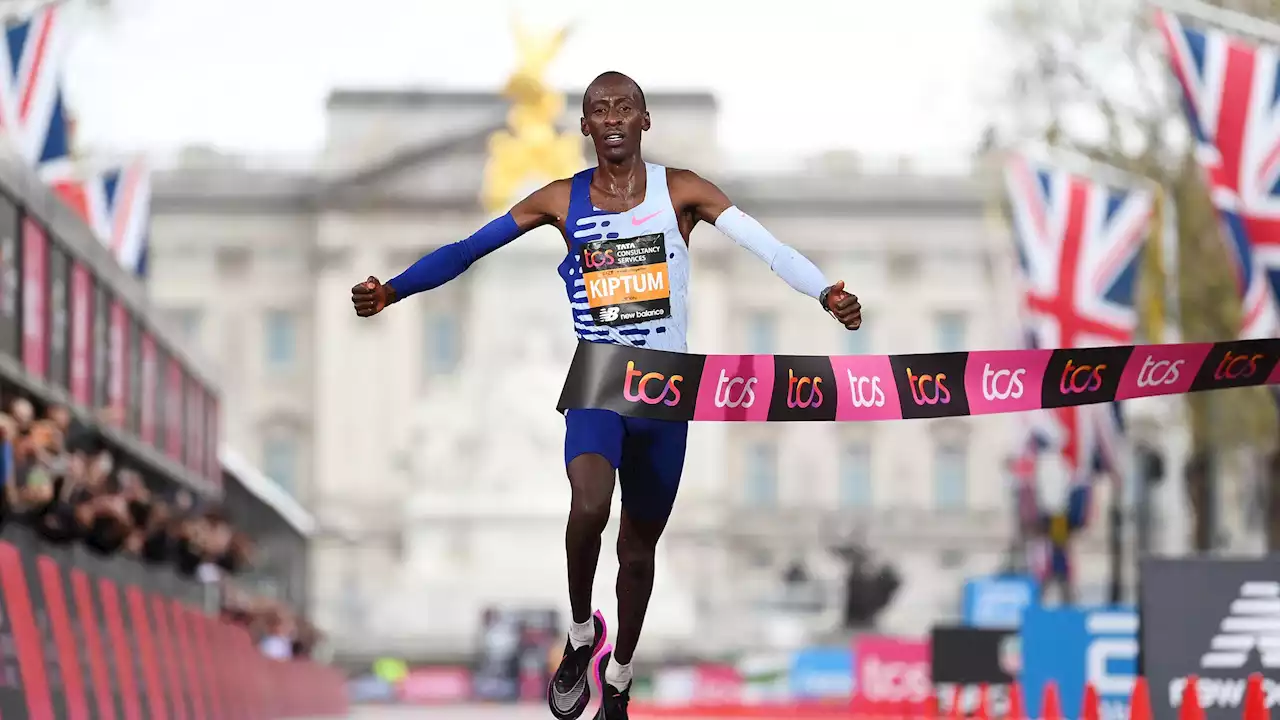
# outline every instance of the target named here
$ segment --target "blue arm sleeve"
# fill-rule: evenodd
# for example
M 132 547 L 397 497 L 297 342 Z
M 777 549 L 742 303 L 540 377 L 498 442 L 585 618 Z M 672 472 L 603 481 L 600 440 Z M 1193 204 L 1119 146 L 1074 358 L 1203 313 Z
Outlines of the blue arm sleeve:
M 522 233 L 511 214 L 507 213 L 489 223 L 466 239 L 440 247 L 422 258 L 387 283 L 393 290 L 397 299 L 437 288 L 455 278 L 480 259 L 516 239 Z

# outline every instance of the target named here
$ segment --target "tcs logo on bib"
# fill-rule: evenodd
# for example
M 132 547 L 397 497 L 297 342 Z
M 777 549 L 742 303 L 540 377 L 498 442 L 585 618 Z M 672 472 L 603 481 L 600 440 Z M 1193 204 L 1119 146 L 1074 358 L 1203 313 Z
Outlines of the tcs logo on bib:
M 600 269 L 612 266 L 616 263 L 613 249 L 593 250 L 583 249 L 583 261 L 586 268 L 595 269 Z

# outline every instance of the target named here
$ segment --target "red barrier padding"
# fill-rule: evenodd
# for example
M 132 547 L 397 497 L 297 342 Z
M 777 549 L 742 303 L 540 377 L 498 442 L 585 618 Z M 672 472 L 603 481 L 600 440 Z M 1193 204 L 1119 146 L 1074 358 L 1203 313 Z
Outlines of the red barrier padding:
M 164 688 L 161 683 L 159 667 L 143 595 L 139 588 L 130 586 L 125 592 L 137 642 L 138 656 L 141 663 L 149 711 L 148 720 L 169 720 L 164 695 Z
M 19 551 L 9 542 L 0 542 L 0 584 L 8 617 L 11 623 L 19 662 L 19 670 L 30 720 L 54 720 L 54 715 L 39 632 L 35 622 L 29 591 Z
M 59 568 L 52 558 L 41 555 L 37 560 L 37 568 L 58 656 L 58 664 L 61 671 L 66 701 L 67 720 L 88 720 L 89 712 L 76 640 L 69 616 Z
M 91 588 L 88 577 L 83 571 L 77 568 L 70 571 L 72 593 L 83 633 L 85 648 L 90 676 L 92 682 L 97 716 L 101 720 L 116 720 L 115 708 L 108 671 L 107 657 L 104 653 L 103 642 L 99 632 L 98 617 L 94 610 Z
M 0 611 L 11 631 L 18 667 L 19 696 L 7 696 L 17 707 L 5 707 L 5 713 L 30 720 L 258 720 L 346 715 L 345 679 L 334 668 L 306 661 L 277 661 L 261 655 L 245 628 L 209 617 L 177 600 L 146 593 L 136 585 L 121 586 L 108 577 L 90 578 L 94 570 L 62 567 L 56 555 L 27 554 L 16 544 L 0 540 Z M 47 627 L 36 622 L 37 610 L 48 619 Z
M 223 696 L 220 680 L 220 675 L 215 656 L 209 637 L 207 619 L 196 611 L 184 607 L 183 613 L 194 637 L 197 662 L 201 672 L 202 684 L 209 702 L 209 715 L 212 720 L 226 720 L 229 716 L 224 711 Z
M 108 630 L 112 646 L 124 720 L 141 720 L 140 703 L 134 672 L 133 655 L 129 646 L 122 613 L 120 607 L 118 590 L 114 582 L 103 577 L 99 584 L 99 591 Z
M 186 691 L 181 678 L 181 671 L 174 645 L 176 639 L 168 621 L 167 603 L 163 597 L 152 594 L 150 602 L 156 630 L 155 639 L 170 702 L 169 707 L 174 720 L 188 720 L 186 709 Z
M 191 630 L 183 604 L 175 599 L 168 602 L 168 609 L 171 613 L 177 655 L 187 692 L 187 697 L 193 720 L 206 720 L 204 693 L 197 668 L 198 664 L 191 635 Z M 163 607 L 156 612 L 165 612 Z

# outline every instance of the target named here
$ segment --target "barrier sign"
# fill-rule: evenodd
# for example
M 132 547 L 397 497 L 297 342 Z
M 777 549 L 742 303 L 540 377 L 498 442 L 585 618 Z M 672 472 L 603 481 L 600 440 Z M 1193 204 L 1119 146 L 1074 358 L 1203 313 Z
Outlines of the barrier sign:
M 963 617 L 965 625 L 982 628 L 1016 628 L 1021 624 L 1023 610 L 1037 601 L 1038 585 L 1035 579 L 1028 575 L 994 575 L 989 577 L 973 578 L 965 582 L 963 600 Z
M 961 711 L 965 714 L 975 712 L 980 701 L 980 686 L 988 686 L 989 712 L 993 717 L 1006 715 L 1008 708 L 1009 688 L 1019 672 L 1020 656 L 1016 631 L 1010 630 L 961 627 L 935 627 L 932 633 L 932 650 L 931 676 L 941 712 L 951 713 L 957 687 L 960 688 Z
M 1155 720 L 1176 720 L 1188 675 L 1196 675 L 1205 720 L 1240 720 L 1247 678 L 1252 673 L 1262 673 L 1268 708 L 1280 704 L 1280 556 L 1264 559 L 1238 560 L 1212 559 L 1143 559 L 1140 568 L 1141 648 L 1143 668 L 1149 683 Z
M 855 691 L 854 672 L 854 655 L 852 651 L 842 648 L 807 648 L 796 652 L 793 656 L 790 671 L 790 692 L 794 699 L 827 699 L 852 697 Z
M 854 646 L 856 694 L 851 707 L 855 714 L 881 714 L 887 712 L 913 712 L 922 710 L 931 693 L 930 670 L 930 648 L 928 640 L 867 635 L 855 640 Z
M 1135 608 L 1127 607 L 1090 609 L 1032 607 L 1025 612 L 1021 631 L 1022 671 L 1021 678 L 1029 716 L 1038 718 L 1042 711 L 1044 687 L 1051 679 L 1057 684 L 1064 717 L 1080 717 L 1085 684 L 1091 682 L 1099 695 L 1101 720 L 1129 720 L 1130 699 L 1137 674 L 1139 619 Z

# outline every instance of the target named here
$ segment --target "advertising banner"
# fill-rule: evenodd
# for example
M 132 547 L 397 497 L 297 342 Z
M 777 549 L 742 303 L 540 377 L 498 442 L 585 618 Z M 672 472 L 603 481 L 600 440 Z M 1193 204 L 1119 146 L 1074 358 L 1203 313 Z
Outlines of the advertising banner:
M 744 683 L 741 673 L 736 666 L 724 664 L 701 664 L 694 667 L 694 680 L 696 691 L 696 704 L 735 704 L 743 701 Z
M 855 692 L 854 671 L 854 654 L 851 650 L 842 648 L 806 648 L 793 654 L 790 672 L 790 689 L 792 697 L 798 700 L 826 700 L 851 698 Z
M 129 398 L 130 394 L 128 369 L 130 361 L 128 334 L 128 314 L 126 308 L 118 300 L 112 299 L 109 326 L 109 351 L 108 398 L 112 421 L 122 428 L 126 425 Z
M 83 407 L 93 408 L 92 342 L 93 338 L 93 285 L 90 273 L 84 265 L 78 262 L 73 262 L 71 272 L 71 286 L 70 391 L 75 402 Z
M 411 669 L 398 683 L 397 696 L 402 703 L 411 704 L 454 704 L 463 703 L 471 699 L 471 673 L 466 667 L 424 667 Z
M 204 441 L 203 433 L 204 411 L 202 404 L 202 391 L 198 382 L 193 378 L 188 376 L 184 382 L 185 412 L 184 445 L 185 449 L 183 462 L 186 467 L 196 473 L 200 473 L 202 469 Z
M 776 652 L 750 653 L 739 658 L 736 666 L 742 681 L 741 702 L 751 705 L 770 704 L 787 700 L 790 696 L 790 672 L 792 659 L 790 653 Z
M 69 259 L 65 251 L 55 243 L 49 243 L 48 254 L 48 313 L 47 328 L 49 340 L 48 353 L 47 379 L 56 387 L 65 390 L 69 388 L 69 337 L 70 333 L 69 310 Z
M 1140 638 L 1143 670 L 1148 680 L 1155 720 L 1173 720 L 1178 717 L 1183 689 L 1189 676 L 1198 676 L 1198 692 L 1206 720 L 1240 720 L 1247 677 L 1252 673 L 1262 673 L 1268 708 L 1280 702 L 1280 555 L 1262 559 L 1239 560 L 1190 558 L 1184 559 L 1143 559 L 1140 566 Z
M 855 682 L 857 689 L 852 708 L 855 713 L 879 714 L 898 712 L 922 712 L 932 689 L 930 678 L 930 646 L 928 640 L 869 635 L 864 635 L 854 641 Z
M 109 396 L 111 345 L 110 334 L 112 302 L 109 295 L 102 283 L 93 283 L 93 300 L 91 304 L 93 317 L 92 339 L 90 344 L 92 352 L 92 398 L 89 406 L 95 409 L 110 407 Z
M 994 575 L 969 579 L 965 584 L 963 594 L 963 621 L 965 625 L 982 628 L 1016 628 L 1020 625 L 1023 610 L 1037 601 L 1038 585 L 1034 578 L 1028 575 Z
M 18 360 L 21 356 L 22 337 L 20 332 L 21 284 L 22 272 L 18 217 L 17 209 L 7 196 L 0 194 L 0 353 Z
M 166 389 L 164 398 L 165 406 L 164 430 L 166 434 L 165 451 L 170 458 L 180 462 L 182 458 L 183 448 L 184 404 L 184 373 L 178 359 L 170 357 L 168 360 Z
M 154 352 L 153 354 L 151 375 L 153 381 L 149 384 L 144 383 L 146 368 L 142 351 L 143 339 L 150 336 L 136 317 L 130 316 L 127 325 L 128 363 L 127 370 L 128 376 L 127 387 L 129 396 L 126 409 L 127 419 L 127 429 L 136 435 L 141 434 L 141 421 L 144 405 L 144 391 L 155 392 Z M 154 437 L 154 426 L 151 433 Z
M 157 444 L 158 369 L 160 360 L 157 356 L 157 347 L 151 334 L 143 329 L 140 343 L 141 359 L 140 428 L 139 436 L 143 443 L 152 446 Z
M 30 218 L 24 218 L 22 226 L 22 261 L 23 265 L 22 282 L 22 356 L 24 369 L 35 378 L 43 379 L 47 376 L 48 343 L 48 242 L 43 229 Z
M 1007 713 L 1010 687 L 1019 672 L 1020 661 L 1019 640 L 1016 630 L 963 627 L 935 627 L 932 633 L 931 676 L 941 712 L 951 713 L 958 686 L 960 690 L 961 712 L 967 714 L 975 711 L 980 701 L 980 688 L 985 684 L 988 689 L 989 711 L 994 716 L 1002 716 Z
M 1064 717 L 1080 717 L 1085 684 L 1092 683 L 1099 695 L 1102 720 L 1129 720 L 1130 698 L 1137 675 L 1139 619 L 1135 608 L 1050 608 L 1032 607 L 1025 612 L 1021 629 L 1022 671 L 1021 680 L 1028 712 L 1033 718 L 1041 715 L 1044 686 L 1052 679 L 1057 684 Z
M 211 393 L 207 393 L 204 404 L 206 416 L 205 429 L 205 437 L 206 445 L 204 455 L 206 466 L 206 477 L 215 485 L 220 486 L 222 482 L 221 469 L 218 452 L 219 448 L 219 407 L 218 398 Z

